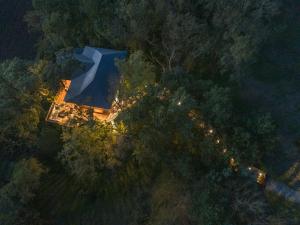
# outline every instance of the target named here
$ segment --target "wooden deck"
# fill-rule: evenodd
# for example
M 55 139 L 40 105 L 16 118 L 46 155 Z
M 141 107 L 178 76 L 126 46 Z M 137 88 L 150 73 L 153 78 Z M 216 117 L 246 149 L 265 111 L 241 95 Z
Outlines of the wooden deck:
M 71 82 L 70 80 L 62 80 L 62 84 L 60 89 L 57 94 L 47 114 L 46 121 L 54 123 L 65 126 L 73 126 L 77 124 L 76 121 L 86 121 L 92 118 L 96 120 L 109 122 L 114 117 L 111 113 L 111 110 L 106 110 L 101 108 L 91 107 L 83 105 L 77 105 L 73 103 L 69 103 L 64 101 L 64 99 L 70 86 Z

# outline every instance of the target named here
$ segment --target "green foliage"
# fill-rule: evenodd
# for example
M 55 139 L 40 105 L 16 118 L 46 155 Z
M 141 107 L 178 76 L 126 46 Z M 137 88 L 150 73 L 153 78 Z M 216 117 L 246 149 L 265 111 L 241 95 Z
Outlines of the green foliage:
M 233 104 L 232 100 L 231 91 L 229 88 L 220 87 L 216 85 L 211 87 L 206 91 L 204 91 L 203 95 L 203 99 L 205 99 L 205 103 L 204 101 L 201 106 L 201 110 L 204 114 L 211 122 L 212 124 L 220 129 L 224 129 L 229 127 L 233 125 L 229 123 L 228 122 L 233 119 Z
M 74 174 L 80 181 L 85 182 L 89 185 L 91 185 L 101 178 L 105 180 L 105 174 L 111 171 L 120 164 L 118 157 L 118 153 L 116 150 L 121 138 L 121 130 L 112 126 L 111 124 L 95 123 L 91 125 L 89 124 L 74 128 L 70 130 L 68 129 L 64 130 L 62 138 L 63 138 L 64 146 L 60 156 L 63 162 L 70 170 L 71 174 Z
M 151 198 L 151 213 L 150 218 L 148 224 L 155 225 L 174 224 L 186 224 L 190 222 L 189 213 L 190 202 L 190 198 L 189 194 L 185 189 L 184 184 L 177 178 L 172 174 L 167 172 L 163 172 L 157 179 L 153 187 L 153 192 Z
M 134 144 L 133 153 L 140 162 L 154 164 L 169 158 L 167 154 L 175 154 L 176 152 L 195 151 L 199 146 L 197 139 L 202 135 L 197 133 L 195 126 L 188 115 L 189 111 L 195 107 L 195 103 L 182 87 L 170 94 L 165 93 L 165 90 L 154 86 L 149 86 L 146 90 L 148 94 L 141 99 L 131 108 L 121 114 L 119 118 L 127 125 L 128 133 L 136 140 L 133 140 Z M 155 142 L 153 141 L 153 137 L 155 137 Z
M 294 225 L 298 224 L 300 221 L 300 210 L 299 205 L 296 205 L 285 200 L 280 197 L 276 196 L 276 195 L 271 193 L 267 193 L 267 200 L 270 202 L 271 210 L 274 211 L 274 216 L 271 216 L 269 220 L 270 220 L 270 224 L 279 225 L 285 225 L 289 224 Z
M 37 216 L 36 212 L 32 211 L 29 207 L 30 202 L 32 201 L 35 196 L 35 192 L 36 192 L 40 185 L 40 179 L 41 175 L 47 171 L 45 169 L 36 159 L 32 158 L 27 160 L 22 160 L 15 165 L 10 181 L 0 189 L 0 220 L 1 224 L 13 225 L 18 224 L 25 224 L 29 222 L 36 223 L 32 220 Z
M 41 99 L 40 92 L 41 81 L 39 76 L 32 73 L 29 69 L 29 64 L 19 59 L 15 59 L 3 62 L 0 66 L 0 125 L 0 141 L 4 148 L 11 151 L 20 146 L 28 147 L 33 146 L 36 140 L 37 129 L 40 119 L 40 112 L 41 110 L 40 105 Z
M 266 156 L 271 153 L 275 148 L 277 144 L 276 127 L 273 121 L 269 115 L 263 115 L 259 116 L 255 115 L 252 115 L 252 118 L 244 119 L 245 127 L 240 126 L 234 128 L 232 137 L 229 137 L 233 148 L 238 150 L 240 154 L 239 155 L 240 159 L 245 162 L 249 163 L 253 163 L 257 164 L 260 163 L 264 156 Z
M 35 10 L 30 15 L 40 15 L 40 19 L 29 20 L 33 27 L 41 27 L 45 35 L 43 43 L 49 43 L 41 51 L 52 48 L 57 50 L 62 47 L 81 46 L 85 44 L 128 47 L 133 50 L 142 50 L 152 62 L 159 66 L 163 71 L 172 70 L 181 65 L 189 71 L 199 67 L 197 61 L 209 59 L 209 63 L 202 68 L 213 74 L 231 71 L 240 75 L 243 70 L 243 66 L 253 62 L 255 56 L 259 50 L 261 45 L 269 36 L 271 32 L 273 19 L 279 14 L 278 2 L 269 0 L 259 1 L 223 1 L 215 0 L 211 1 L 203 0 L 192 1 L 170 0 L 172 1 L 147 0 L 139 1 L 135 0 L 129 1 L 120 0 L 108 1 L 66 1 L 62 3 L 58 1 L 40 0 L 33 3 Z M 41 25 L 37 26 L 35 21 L 40 21 Z
M 180 225 L 187 224 L 220 225 L 272 224 L 270 218 L 277 219 L 267 210 L 269 206 L 260 190 L 255 185 L 245 184 L 245 180 L 227 166 L 230 157 L 234 157 L 238 164 L 264 165 L 264 157 L 273 150 L 276 143 L 276 127 L 271 117 L 255 108 L 247 108 L 241 100 L 240 79 L 251 72 L 250 67 L 256 60 L 262 49 L 276 31 L 274 25 L 281 14 L 280 0 L 133 0 L 33 0 L 33 11 L 29 12 L 26 19 L 32 29 L 41 31 L 43 35 L 39 44 L 38 61 L 33 65 L 18 59 L 4 62 L 0 66 L 0 145 L 10 150 L 27 148 L 40 150 L 38 155 L 31 152 L 26 155 L 30 160 L 23 160 L 16 164 L 9 182 L 3 180 L 0 192 L 0 224 L 38 224 L 39 211 L 44 218 L 51 217 L 51 224 L 103 224 Z M 75 127 L 61 128 L 43 124 L 40 119 L 48 109 L 61 79 L 70 78 L 72 71 L 81 66 L 73 62 L 70 50 L 86 45 L 118 49 L 127 49 L 130 54 L 126 60 L 117 62 L 122 77 L 119 92 L 119 97 L 122 109 L 114 123 L 102 123 L 90 120 Z M 40 178 L 45 170 L 37 160 L 31 159 L 34 155 L 51 167 L 51 175 L 45 176 L 40 189 Z M 37 206 L 45 207 L 40 210 L 34 210 Z
M 236 188 L 234 193 L 232 205 L 233 213 L 235 220 L 242 224 L 248 224 L 250 223 L 255 224 L 259 224 L 266 223 L 268 215 L 268 205 L 266 201 L 263 197 L 262 193 L 255 189 L 253 185 L 245 183 L 247 184 L 240 185 L 237 189 L 237 184 L 233 184 L 233 187 Z
M 31 12 L 26 16 L 30 26 L 40 30 L 46 34 L 43 39 L 39 44 L 40 53 L 44 55 L 49 55 L 58 50 L 65 47 L 83 46 L 85 44 L 89 43 L 97 46 L 109 43 L 109 39 L 104 35 L 101 32 L 109 31 L 107 25 L 111 21 L 113 21 L 114 15 L 114 1 L 90 1 L 74 0 L 63 1 L 33 0 L 33 6 L 35 10 Z
M 216 225 L 221 223 L 224 224 L 230 224 L 228 220 L 229 220 L 230 216 L 228 215 L 224 206 L 228 204 L 228 197 L 225 193 L 223 188 L 219 186 L 221 183 L 215 183 L 211 181 L 209 176 L 201 181 L 194 183 L 192 194 L 192 198 L 191 217 L 195 224 L 201 224 Z
M 118 62 L 118 66 L 122 75 L 120 91 L 119 96 L 120 98 L 125 100 L 131 97 L 141 97 L 144 93 L 143 94 L 148 85 L 154 84 L 155 80 L 154 66 L 147 62 L 142 52 L 138 51 L 133 53 L 129 56 L 128 60 Z
M 37 144 L 39 149 L 38 156 L 44 159 L 49 160 L 53 159 L 61 149 L 62 147 L 62 141 L 60 137 L 61 135 L 61 130 L 58 128 L 53 126 L 49 126 L 49 124 L 48 124 L 44 126 L 40 130 Z

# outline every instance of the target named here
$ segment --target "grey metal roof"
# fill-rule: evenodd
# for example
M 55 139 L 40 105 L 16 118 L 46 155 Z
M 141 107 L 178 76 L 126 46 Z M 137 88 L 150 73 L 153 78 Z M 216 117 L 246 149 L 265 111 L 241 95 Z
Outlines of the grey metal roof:
M 120 51 L 109 49 L 98 48 L 88 47 L 83 48 L 85 49 L 77 50 L 74 54 L 74 58 L 83 63 L 86 64 L 86 69 L 78 75 L 71 80 L 71 84 L 65 98 L 65 101 L 81 105 L 85 105 L 93 107 L 97 107 L 106 109 L 110 109 L 113 100 L 115 96 L 120 77 L 118 69 L 115 63 L 115 59 L 124 59 L 128 53 L 125 51 Z

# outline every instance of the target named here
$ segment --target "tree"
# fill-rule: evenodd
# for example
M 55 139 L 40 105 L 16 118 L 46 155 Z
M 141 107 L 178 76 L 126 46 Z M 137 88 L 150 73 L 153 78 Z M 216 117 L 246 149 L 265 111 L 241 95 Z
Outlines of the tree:
M 247 224 L 251 223 L 255 225 L 267 224 L 268 216 L 269 212 L 268 211 L 268 204 L 266 200 L 260 191 L 256 189 L 254 185 L 247 183 L 241 185 L 237 184 L 231 184 L 235 190 L 233 195 L 233 199 L 232 206 L 234 219 L 238 222 L 242 224 Z
M 266 41 L 271 38 L 274 31 L 273 27 L 279 14 L 279 0 L 164 0 L 115 0 L 111 1 L 79 0 L 33 0 L 34 11 L 29 14 L 27 19 L 33 27 L 42 31 L 44 35 L 40 44 L 40 57 L 47 58 L 36 65 L 34 74 L 42 73 L 42 78 L 49 86 L 61 79 L 61 72 L 68 73 L 69 63 L 60 65 L 53 59 L 66 50 L 87 45 L 128 50 L 129 56 L 127 60 L 117 62 L 122 76 L 119 92 L 120 102 L 127 102 L 113 124 L 96 122 L 91 120 L 73 128 L 64 128 L 62 136 L 63 147 L 59 155 L 61 161 L 75 180 L 82 194 L 84 204 L 82 211 L 78 210 L 78 218 L 92 218 L 84 223 L 97 224 L 101 223 L 112 224 L 116 221 L 124 219 L 124 224 L 195 224 L 217 225 L 222 224 L 231 224 L 242 225 L 251 223 L 253 217 L 256 223 L 268 222 L 262 217 L 267 216 L 265 200 L 258 190 L 251 185 L 240 185 L 245 182 L 238 172 L 233 172 L 228 166 L 228 162 L 232 156 L 240 164 L 262 164 L 263 156 L 274 147 L 275 127 L 270 116 L 259 114 L 257 109 L 247 108 L 240 98 L 238 82 L 242 76 L 249 73 L 248 69 L 255 61 Z M 119 218 L 113 218 L 110 211 L 116 211 Z
M 204 9 L 208 12 L 212 12 L 210 22 L 210 34 L 209 38 L 211 46 L 210 52 L 211 56 L 216 58 L 224 71 L 231 71 L 240 75 L 247 66 L 247 65 L 255 60 L 255 57 L 264 42 L 272 32 L 272 20 L 279 15 L 279 2 L 277 1 L 266 0 L 262 1 L 240 1 L 234 0 L 229 2 L 215 0 L 213 1 L 203 1 L 205 4 Z
M 76 176 L 77 179 L 83 183 L 92 186 L 100 180 L 107 178 L 106 175 L 113 172 L 115 168 L 119 166 L 121 162 L 120 162 L 117 150 L 117 146 L 121 140 L 122 130 L 121 128 L 115 128 L 110 124 L 95 122 L 92 124 L 88 124 L 78 127 L 69 129 L 65 129 L 62 136 L 64 144 L 60 157 L 62 161 L 69 169 L 70 173 Z
M 179 66 L 189 71 L 204 70 L 211 76 L 215 76 L 221 73 L 241 75 L 248 64 L 253 62 L 263 43 L 270 36 L 272 29 L 272 22 L 279 13 L 279 5 L 277 1 L 266 0 L 262 1 L 257 0 L 253 1 L 222 1 L 216 0 L 210 1 L 204 0 L 190 1 L 173 0 L 167 1 L 151 1 L 147 0 L 139 1 L 135 0 L 127 1 L 123 0 L 105 1 L 63 1 L 36 0 L 33 5 L 35 9 L 34 15 L 40 15 L 41 27 L 44 33 L 44 43 L 51 43 L 46 48 L 53 47 L 55 51 L 63 47 L 80 46 L 88 44 L 111 47 L 126 48 L 136 51 L 141 49 L 150 60 L 164 71 L 169 71 Z
M 100 32 L 109 33 L 109 23 L 114 20 L 115 16 L 114 11 L 116 1 L 95 1 L 87 0 L 89 1 L 75 0 L 76 1 L 69 0 L 62 2 L 57 0 L 53 1 L 45 0 L 33 0 L 33 6 L 34 10 L 28 13 L 26 19 L 30 27 L 41 30 L 44 34 L 44 37 L 39 44 L 39 54 L 49 57 L 56 51 L 60 50 L 61 48 L 82 46 L 87 44 L 94 45 L 108 45 L 110 42 L 110 38 Z
M 142 96 L 148 85 L 153 85 L 156 79 L 154 70 L 154 66 L 151 63 L 147 62 L 141 50 L 136 52 L 132 53 L 126 61 L 122 61 L 118 62 L 118 66 L 120 71 L 121 76 L 121 85 L 119 89 L 119 98 L 122 100 L 127 100 L 129 97 L 138 98 Z
M 1 224 L 11 225 L 20 224 L 28 224 L 28 222 L 35 225 L 35 221 L 31 220 L 34 218 L 36 219 L 37 214 L 33 209 L 29 207 L 30 202 L 34 199 L 36 191 L 39 187 L 40 183 L 40 178 L 46 171 L 43 165 L 38 162 L 35 158 L 31 158 L 31 159 L 19 161 L 14 167 L 14 169 L 10 181 L 0 189 L 0 220 Z
M 151 213 L 150 218 L 148 224 L 155 225 L 160 225 L 167 224 L 178 225 L 191 224 L 190 217 L 189 213 L 191 205 L 191 201 L 189 193 L 183 183 L 177 178 L 172 173 L 164 171 L 157 179 L 153 187 L 151 199 Z
M 31 72 L 29 67 L 30 63 L 17 59 L 3 62 L 0 66 L 0 122 L 1 123 L 0 130 L 0 142 L 3 146 L 3 150 L 13 151 L 20 147 L 26 147 L 24 148 L 32 147 L 36 142 L 36 137 L 40 120 L 40 115 L 41 109 L 40 105 L 41 101 L 41 92 L 40 94 L 41 81 L 39 76 Z

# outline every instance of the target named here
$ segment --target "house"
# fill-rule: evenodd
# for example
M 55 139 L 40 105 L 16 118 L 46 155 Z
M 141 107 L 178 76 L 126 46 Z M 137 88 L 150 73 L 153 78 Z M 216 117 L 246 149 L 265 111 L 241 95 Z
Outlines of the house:
M 116 59 L 123 59 L 127 56 L 127 51 L 118 51 L 110 49 L 88 47 L 75 50 L 72 57 L 77 60 L 82 64 L 82 68 L 77 70 L 73 75 L 73 79 L 69 80 L 62 80 L 62 85 L 52 105 L 51 106 L 46 119 L 49 122 L 53 122 L 62 125 L 69 125 L 70 121 L 76 121 L 76 119 L 87 120 L 91 117 L 103 121 L 107 121 L 111 120 L 113 116 L 112 107 L 113 102 L 116 96 L 118 86 L 120 79 L 120 75 L 117 67 L 115 63 Z

